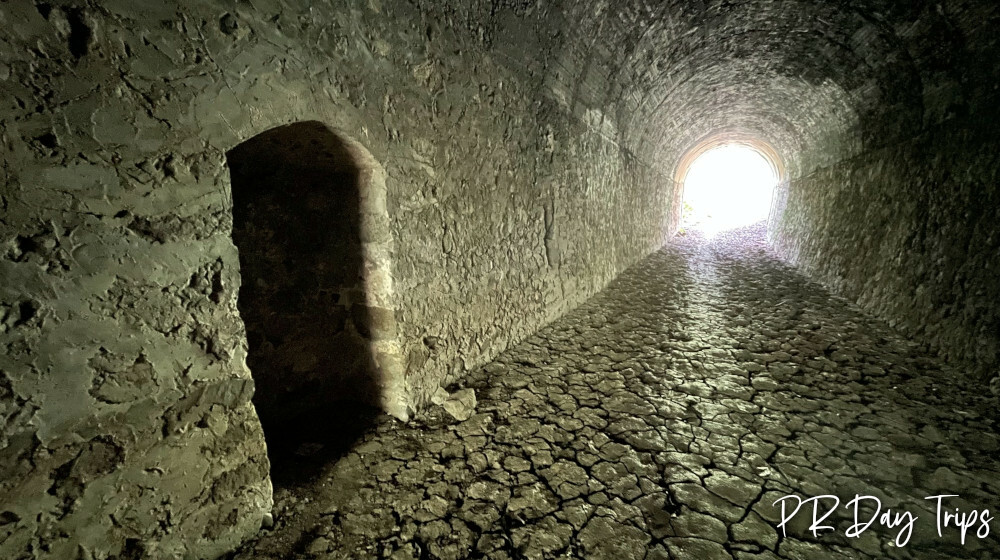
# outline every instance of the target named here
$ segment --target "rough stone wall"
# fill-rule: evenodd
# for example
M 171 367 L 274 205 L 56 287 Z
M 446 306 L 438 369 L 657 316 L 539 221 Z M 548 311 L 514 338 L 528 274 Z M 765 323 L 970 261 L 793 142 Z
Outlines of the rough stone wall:
M 649 186 L 673 184 L 610 144 L 592 140 L 570 141 L 563 155 L 525 172 L 529 177 L 518 179 L 518 171 L 506 163 L 491 174 L 495 183 L 483 187 L 501 201 L 492 213 L 483 213 L 484 200 L 457 192 L 439 197 L 434 205 L 425 200 L 414 201 L 399 216 L 412 213 L 420 217 L 398 230 L 397 288 L 400 299 L 402 338 L 409 342 L 407 368 L 417 401 L 427 398 L 443 370 L 450 380 L 587 298 L 657 243 L 661 244 L 672 227 L 664 218 L 671 205 L 670 197 L 650 191 Z M 634 216 L 651 216 L 649 228 L 660 228 L 654 241 L 632 228 Z M 460 238 L 471 223 L 476 223 L 475 243 L 463 244 Z M 483 181 L 477 170 L 469 170 L 462 178 L 468 182 Z M 515 189 L 513 181 L 525 180 L 534 187 L 526 191 Z M 512 251 L 518 245 L 530 247 L 525 252 Z M 483 274 L 468 274 L 479 269 Z
M 624 268 L 663 242 L 673 227 L 671 182 L 620 133 L 605 88 L 615 55 L 568 41 L 548 19 L 517 7 L 386 2 L 143 2 L 104 0 L 90 3 L 3 2 L 0 12 L 0 130 L 3 152 L 0 210 L 2 330 L 0 334 L 0 558 L 213 558 L 256 531 L 271 501 L 264 441 L 250 400 L 255 386 L 245 365 L 246 341 L 236 302 L 240 280 L 225 152 L 262 132 L 287 123 L 317 120 L 364 145 L 386 170 L 399 329 L 405 350 L 411 406 L 418 406 L 431 392 L 594 292 Z M 564 17 L 585 29 L 598 29 L 600 15 L 582 8 Z
M 811 164 L 795 163 L 792 181 L 777 188 L 769 236 L 779 251 L 809 275 L 852 299 L 979 379 L 997 375 L 1000 332 L 996 271 L 1000 266 L 998 254 L 997 133 L 997 65 L 986 63 L 1000 55 L 1000 45 L 995 30 L 1000 17 L 1000 6 L 992 2 L 938 3 L 918 1 L 891 5 L 877 2 L 856 13 L 867 21 L 850 39 L 855 42 L 881 32 L 885 47 L 872 42 L 864 59 L 873 67 L 899 73 L 861 82 L 859 91 L 869 91 L 869 103 L 854 103 L 859 117 L 849 132 L 832 135 L 824 151 L 839 157 L 813 158 Z M 791 151 L 785 156 L 802 160 L 806 152 Z
M 1000 226 L 1000 140 L 992 126 L 996 119 L 981 115 L 974 119 L 957 119 L 942 124 L 909 141 L 859 156 L 792 182 L 784 194 L 786 207 L 781 219 L 772 225 L 771 237 L 777 250 L 809 275 L 859 303 L 917 341 L 928 344 L 971 375 L 983 378 L 997 374 L 1000 364 Z

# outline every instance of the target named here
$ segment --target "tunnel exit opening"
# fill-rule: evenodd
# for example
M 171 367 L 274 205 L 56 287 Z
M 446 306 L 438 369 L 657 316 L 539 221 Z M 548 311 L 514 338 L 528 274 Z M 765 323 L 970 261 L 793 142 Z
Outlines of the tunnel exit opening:
M 248 345 L 247 363 L 256 386 L 253 401 L 263 428 L 275 484 L 293 484 L 313 476 L 324 463 L 345 453 L 361 435 L 371 428 L 380 409 L 399 415 L 402 375 L 393 351 L 396 340 L 389 257 L 392 251 L 384 198 L 384 173 L 360 146 L 340 137 L 320 122 L 309 121 L 273 128 L 246 141 L 227 152 L 233 200 L 233 240 L 239 251 L 241 282 L 237 306 L 246 328 Z
M 772 208 L 772 194 L 782 179 L 783 171 L 780 159 L 770 146 L 756 139 L 744 139 L 722 136 L 703 141 L 686 155 L 678 168 L 677 180 L 682 185 L 683 197 L 682 227 L 696 229 L 712 235 L 766 221 Z

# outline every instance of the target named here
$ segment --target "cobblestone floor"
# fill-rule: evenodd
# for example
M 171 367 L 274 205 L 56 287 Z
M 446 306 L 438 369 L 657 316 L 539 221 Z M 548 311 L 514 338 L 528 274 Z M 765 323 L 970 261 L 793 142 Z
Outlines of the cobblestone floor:
M 313 482 L 276 490 L 275 526 L 234 556 L 240 560 L 277 558 L 484 558 L 697 559 L 1000 558 L 1000 521 L 989 519 L 1000 506 L 1000 470 L 996 400 L 979 386 L 962 387 L 959 374 L 920 354 L 915 346 L 769 255 L 758 226 L 710 240 L 689 233 L 630 269 L 603 292 L 451 388 L 474 388 L 479 402 L 474 415 L 460 423 L 435 405 L 406 426 L 383 418 L 343 459 L 324 466 Z M 821 524 L 835 528 L 811 535 L 812 503 L 807 503 L 781 531 L 781 497 L 794 494 L 802 498 L 838 495 L 840 507 Z M 846 503 L 859 494 L 879 497 L 891 528 L 877 520 L 856 539 L 844 535 L 855 519 Z M 943 501 L 942 511 L 967 514 L 964 545 L 954 521 L 938 535 L 936 501 L 924 497 L 957 493 Z M 858 518 L 865 523 L 874 511 L 866 498 Z M 982 539 L 984 507 L 990 534 Z M 821 518 L 834 500 L 827 499 L 817 513 Z M 906 511 L 917 517 L 908 533 Z

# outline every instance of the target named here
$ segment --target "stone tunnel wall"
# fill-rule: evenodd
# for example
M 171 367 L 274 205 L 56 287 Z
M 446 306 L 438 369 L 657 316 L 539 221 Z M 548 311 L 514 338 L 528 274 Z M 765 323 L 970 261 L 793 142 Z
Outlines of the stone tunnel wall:
M 1000 140 L 995 129 L 996 113 L 945 121 L 913 139 L 856 157 L 792 182 L 780 196 L 786 209 L 769 233 L 777 250 L 809 275 L 859 303 L 920 343 L 938 352 L 979 380 L 998 374 L 1000 365 L 1000 232 Z
M 663 243 L 675 224 L 672 181 L 624 141 L 604 95 L 614 52 L 590 52 L 521 10 L 496 10 L 488 3 L 425 6 L 376 0 L 339 2 L 150 2 L 108 0 L 97 3 L 4 2 L 0 8 L 0 139 L 2 143 L 0 306 L 0 558 L 212 558 L 256 531 L 271 499 L 263 437 L 250 401 L 255 386 L 245 365 L 246 339 L 236 304 L 240 283 L 225 152 L 261 132 L 297 121 L 320 121 L 365 146 L 385 169 L 394 246 L 397 322 L 404 349 L 411 406 L 419 406 L 431 392 L 594 293 L 624 268 Z M 590 42 L 600 19 L 585 11 L 566 15 Z

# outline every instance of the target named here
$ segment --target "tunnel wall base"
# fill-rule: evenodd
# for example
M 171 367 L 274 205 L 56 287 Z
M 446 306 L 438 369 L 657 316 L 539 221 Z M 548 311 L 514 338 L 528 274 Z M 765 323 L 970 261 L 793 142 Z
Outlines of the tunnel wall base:
M 786 207 L 781 218 L 773 222 L 770 237 L 778 252 L 810 276 L 855 301 L 900 330 L 982 380 L 996 374 L 1000 355 L 1000 314 L 994 302 L 1000 301 L 1000 239 L 995 230 L 1000 218 L 1000 143 L 984 123 L 995 123 L 996 116 L 949 121 L 909 141 L 860 156 L 794 181 L 783 196 Z

